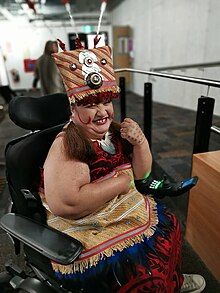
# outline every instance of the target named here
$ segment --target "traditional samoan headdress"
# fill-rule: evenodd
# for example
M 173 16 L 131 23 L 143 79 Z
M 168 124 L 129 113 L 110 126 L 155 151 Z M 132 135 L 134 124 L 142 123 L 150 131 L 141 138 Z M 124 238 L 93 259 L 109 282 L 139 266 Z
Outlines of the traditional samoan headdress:
M 76 49 L 71 51 L 65 51 L 65 45 L 59 39 L 58 41 L 63 52 L 53 54 L 53 57 L 62 77 L 69 99 L 71 103 L 84 104 L 94 103 L 95 102 L 100 101 L 106 98 L 117 98 L 120 91 L 117 85 L 111 55 L 111 48 L 107 46 L 96 48 L 96 46 L 100 40 L 99 33 L 102 15 L 103 15 L 106 5 L 106 1 L 102 1 L 97 33 L 94 42 L 94 49 L 85 49 L 82 45 L 78 35 L 76 33 L 75 45 Z

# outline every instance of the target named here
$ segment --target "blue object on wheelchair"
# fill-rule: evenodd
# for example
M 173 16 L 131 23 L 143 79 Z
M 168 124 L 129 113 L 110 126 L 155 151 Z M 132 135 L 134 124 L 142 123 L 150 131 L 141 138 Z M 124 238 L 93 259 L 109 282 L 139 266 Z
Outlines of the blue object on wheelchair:
M 182 181 L 182 188 L 190 188 L 196 185 L 198 180 L 198 177 L 191 177 L 193 178 L 186 179 Z

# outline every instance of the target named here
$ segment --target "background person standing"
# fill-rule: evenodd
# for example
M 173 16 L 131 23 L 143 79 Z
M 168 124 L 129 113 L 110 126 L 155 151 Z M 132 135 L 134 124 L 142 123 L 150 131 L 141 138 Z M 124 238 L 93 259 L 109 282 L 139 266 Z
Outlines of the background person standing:
M 44 52 L 42 56 L 37 60 L 34 76 L 33 85 L 33 89 L 36 89 L 38 81 L 40 80 L 41 86 L 41 90 L 43 95 L 53 94 L 54 93 L 64 92 L 64 88 L 63 83 L 55 63 L 51 55 L 53 53 L 57 53 L 58 51 L 58 46 L 56 41 L 52 41 L 50 40 L 46 42 Z

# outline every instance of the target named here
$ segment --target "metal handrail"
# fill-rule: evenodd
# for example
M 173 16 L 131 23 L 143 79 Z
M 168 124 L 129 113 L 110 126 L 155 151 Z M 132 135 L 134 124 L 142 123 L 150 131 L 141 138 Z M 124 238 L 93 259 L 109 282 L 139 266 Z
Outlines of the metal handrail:
M 192 77 L 181 75 L 172 74 L 157 72 L 151 71 L 141 70 L 130 68 L 120 68 L 122 69 L 117 69 L 113 70 L 117 73 L 120 72 L 129 72 L 138 73 L 142 74 L 155 76 L 167 78 L 177 80 L 189 82 L 194 83 L 201 84 L 214 87 L 220 88 L 220 81 L 216 80 L 207 79 L 201 78 Z
M 149 69 L 152 71 L 158 71 L 175 70 L 180 70 L 185 69 L 198 68 L 215 67 L 216 67 L 220 66 L 220 61 L 216 61 L 216 62 L 197 63 L 193 64 L 177 65 L 171 66 L 157 67 Z
M 212 125 L 214 126 L 211 126 L 211 130 L 216 133 L 219 134 L 220 134 L 220 128 L 216 126 Z

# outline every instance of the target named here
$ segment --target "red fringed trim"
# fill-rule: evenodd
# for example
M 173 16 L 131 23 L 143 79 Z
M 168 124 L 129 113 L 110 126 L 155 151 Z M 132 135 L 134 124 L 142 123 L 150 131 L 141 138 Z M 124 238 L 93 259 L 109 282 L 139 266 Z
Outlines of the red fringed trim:
M 84 47 L 81 42 L 78 36 L 75 40 L 75 45 L 76 49 L 84 49 Z
M 94 39 L 94 47 L 95 49 L 97 45 L 101 38 L 101 36 L 100 38 L 97 34 Z
M 83 105 L 94 104 L 98 104 L 104 102 L 109 102 L 113 99 L 119 98 L 119 93 L 114 93 L 110 91 L 106 92 L 103 92 L 92 95 L 90 95 L 86 97 L 81 100 L 77 101 L 76 103 L 78 106 Z
M 64 51 L 66 51 L 65 44 L 59 39 L 57 39 L 59 47 Z

